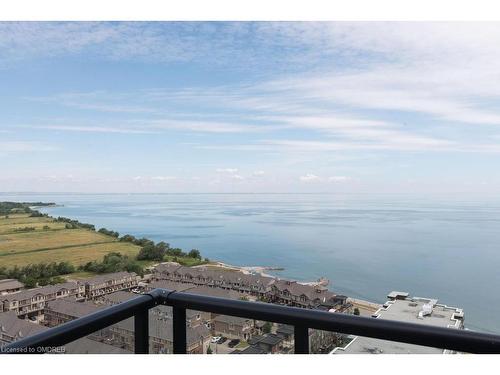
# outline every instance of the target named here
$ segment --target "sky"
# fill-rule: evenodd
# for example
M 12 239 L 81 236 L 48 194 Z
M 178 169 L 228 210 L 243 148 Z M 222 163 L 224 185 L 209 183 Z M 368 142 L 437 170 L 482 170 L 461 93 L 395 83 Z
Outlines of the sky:
M 500 23 L 342 22 L 34 22 L 24 23 L 0 22 L 0 192 L 173 193 L 338 193 L 468 193 L 479 196 L 500 191 Z

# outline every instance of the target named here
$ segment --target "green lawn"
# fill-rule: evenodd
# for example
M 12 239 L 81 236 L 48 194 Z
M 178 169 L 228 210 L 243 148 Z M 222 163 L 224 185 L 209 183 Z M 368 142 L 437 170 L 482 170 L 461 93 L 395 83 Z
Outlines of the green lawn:
M 203 259 L 199 259 L 186 257 L 179 257 L 165 256 L 164 261 L 176 262 L 184 266 L 186 266 L 190 267 L 199 265 L 208 264 Z

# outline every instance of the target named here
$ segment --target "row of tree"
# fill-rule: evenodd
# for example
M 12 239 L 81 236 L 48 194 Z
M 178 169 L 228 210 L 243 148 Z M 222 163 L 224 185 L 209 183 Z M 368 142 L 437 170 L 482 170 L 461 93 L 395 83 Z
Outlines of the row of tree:
M 4 266 L 0 266 L 0 279 L 7 278 L 17 279 L 25 284 L 26 288 L 31 288 L 37 286 L 37 284 L 41 286 L 43 285 L 59 283 L 65 281 L 60 276 L 69 274 L 76 271 L 75 267 L 69 262 L 54 262 L 50 263 L 46 263 L 32 264 L 22 267 L 15 266 L 11 268 L 8 268 Z
M 4 215 L 8 216 L 9 214 L 16 213 L 25 213 L 32 214 L 39 211 L 32 210 L 30 207 L 35 206 L 50 206 L 55 204 L 53 203 L 31 202 L 13 202 L 5 201 L 0 203 L 0 215 L 4 216 Z
M 142 276 L 144 275 L 144 272 L 142 266 L 138 264 L 135 260 L 129 257 L 118 252 L 113 252 L 105 255 L 102 261 L 95 261 L 89 262 L 79 267 L 79 270 L 101 274 L 106 273 L 120 272 L 121 271 L 134 272 Z
M 62 222 L 66 223 L 66 229 L 75 229 L 80 228 L 87 229 L 93 231 L 95 231 L 95 226 L 91 224 L 79 222 L 78 220 L 70 219 L 71 218 L 61 217 L 60 216 L 55 219 L 53 219 L 57 222 Z
M 117 238 L 119 237 L 119 233 L 115 231 L 109 230 L 108 230 L 105 228 L 101 228 L 97 231 L 102 234 L 103 234 Z
M 199 250 L 193 249 L 186 254 L 181 248 L 172 248 L 169 243 L 162 241 L 158 243 L 143 237 L 144 238 L 137 238 L 132 235 L 127 234 L 119 238 L 120 241 L 125 242 L 129 242 L 141 247 L 141 249 L 137 257 L 138 260 L 145 260 L 162 261 L 166 256 L 179 257 L 188 257 L 198 259 L 202 258 Z M 104 228 L 102 228 L 98 231 L 105 234 L 111 233 L 115 237 L 119 236 L 117 232 L 110 231 Z
M 185 258 L 186 257 L 201 260 L 202 258 L 199 250 L 193 249 L 186 253 L 180 248 L 171 248 L 169 244 L 164 242 L 160 242 L 157 244 L 148 244 L 141 249 L 137 256 L 137 260 L 147 260 L 160 261 L 164 260 L 165 256 Z

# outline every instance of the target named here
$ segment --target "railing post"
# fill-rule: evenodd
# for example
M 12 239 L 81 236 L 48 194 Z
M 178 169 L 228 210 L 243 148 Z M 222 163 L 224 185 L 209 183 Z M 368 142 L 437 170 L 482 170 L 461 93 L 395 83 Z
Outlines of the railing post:
M 186 309 L 181 307 L 173 306 L 173 348 L 174 354 L 186 354 Z
M 294 346 L 295 354 L 309 354 L 309 330 L 307 326 L 299 325 L 295 325 L 294 328 Z
M 135 354 L 149 354 L 149 309 L 144 309 L 143 311 L 137 312 L 134 316 L 134 326 L 135 346 Z

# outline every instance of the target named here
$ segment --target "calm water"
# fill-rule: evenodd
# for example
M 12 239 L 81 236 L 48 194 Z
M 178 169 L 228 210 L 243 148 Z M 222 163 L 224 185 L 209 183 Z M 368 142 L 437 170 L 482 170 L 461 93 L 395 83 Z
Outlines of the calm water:
M 465 308 L 466 324 L 469 328 L 500 332 L 500 271 L 500 198 L 485 198 L 481 201 L 446 198 L 425 199 L 407 196 L 329 195 L 223 194 L 77 195 L 27 195 L 0 194 L 0 200 L 31 200 L 52 201 L 65 206 L 45 209 L 49 214 L 67 216 L 102 227 L 166 242 L 185 249 L 199 248 L 204 256 L 236 265 L 280 266 L 285 268 L 279 275 L 300 280 L 312 280 L 324 276 L 331 280 L 330 288 L 339 293 L 384 303 L 388 291 L 395 290 L 406 291 L 415 296 L 438 298 L 441 303 Z

